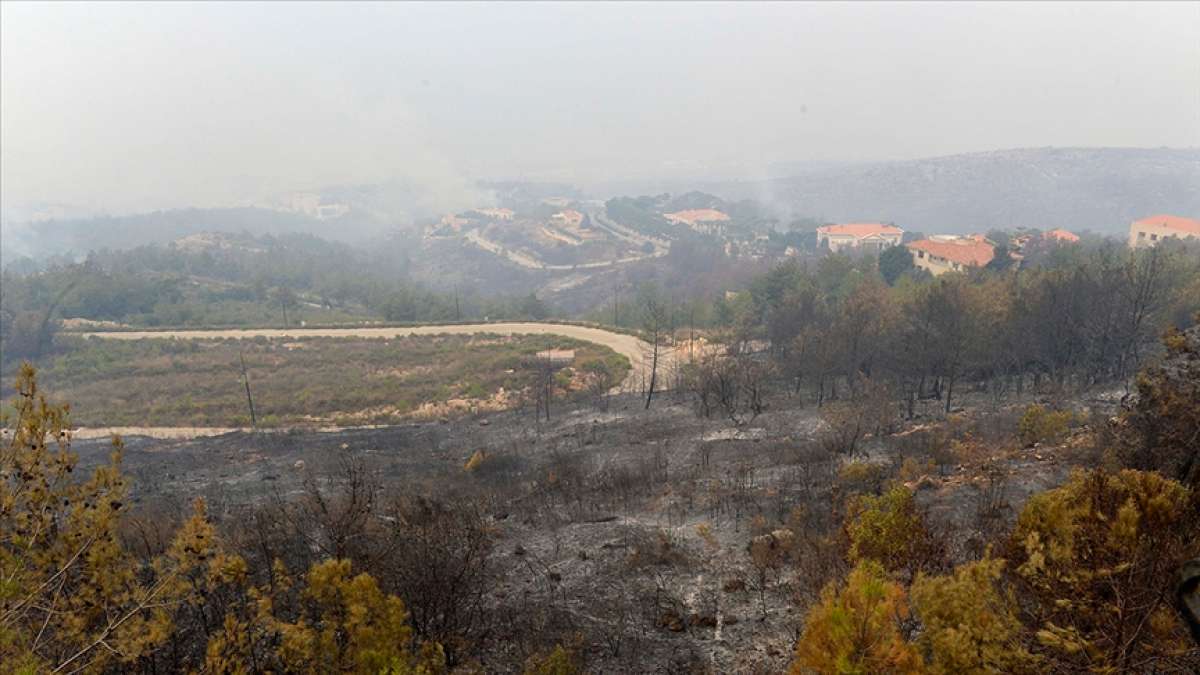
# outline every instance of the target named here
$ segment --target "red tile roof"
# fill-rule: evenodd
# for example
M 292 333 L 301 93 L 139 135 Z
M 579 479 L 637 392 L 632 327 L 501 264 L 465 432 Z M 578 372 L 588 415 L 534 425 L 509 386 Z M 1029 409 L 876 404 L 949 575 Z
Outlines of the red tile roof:
M 903 230 L 895 226 L 878 223 L 850 223 L 848 224 L 836 224 L 819 227 L 817 231 L 822 234 L 833 235 L 850 235 L 859 239 L 879 235 L 903 235 Z
M 1066 242 L 1077 242 L 1081 239 L 1073 233 L 1064 229 L 1054 229 L 1045 234 L 1046 237 Z
M 927 239 L 908 243 L 907 247 L 911 250 L 920 250 L 932 255 L 966 266 L 982 266 L 990 262 L 994 255 L 994 247 L 986 242 L 968 238 L 951 241 L 936 241 Z
M 1200 220 L 1170 215 L 1162 214 L 1141 219 L 1132 223 L 1136 226 L 1158 226 L 1194 234 L 1200 234 Z

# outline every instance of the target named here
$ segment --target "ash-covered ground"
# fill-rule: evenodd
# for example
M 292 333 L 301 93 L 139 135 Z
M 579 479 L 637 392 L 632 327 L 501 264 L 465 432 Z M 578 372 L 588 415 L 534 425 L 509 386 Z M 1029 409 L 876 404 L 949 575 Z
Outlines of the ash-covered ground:
M 532 409 L 395 427 L 329 432 L 238 433 L 183 441 L 125 438 L 124 470 L 133 477 L 134 509 L 184 511 L 191 500 L 203 495 L 214 519 L 229 527 L 249 505 L 304 497 L 307 483 L 336 494 L 338 468 L 351 458 L 368 469 L 382 496 L 421 495 L 451 503 L 478 504 L 492 537 L 490 577 L 468 661 L 491 671 L 512 671 L 529 655 L 556 643 L 574 644 L 592 672 L 779 672 L 787 667 L 807 609 L 827 581 L 844 569 L 839 528 L 847 495 L 880 490 L 886 480 L 901 480 L 912 486 L 953 559 L 973 555 L 1006 528 L 1028 495 L 1064 481 L 1072 465 L 1094 461 L 1094 426 L 1117 410 L 1118 392 L 1076 399 L 1077 425 L 1068 439 L 1056 447 L 1015 448 L 1009 441 L 1026 400 L 996 399 L 981 392 L 963 397 L 962 408 L 948 418 L 939 413 L 940 401 L 923 402 L 913 420 L 898 420 L 890 432 L 864 438 L 855 457 L 832 452 L 822 440 L 826 425 L 818 408 L 797 396 L 770 397 L 765 413 L 737 425 L 729 419 L 699 417 L 683 394 L 661 394 L 646 411 L 643 400 L 632 395 L 611 398 L 606 404 L 559 408 L 549 421 L 536 419 Z M 776 537 L 788 550 L 778 558 L 756 559 L 749 550 L 753 537 Z M 106 460 L 110 444 L 93 440 L 74 443 L 84 466 Z M 871 470 L 847 472 L 852 461 Z

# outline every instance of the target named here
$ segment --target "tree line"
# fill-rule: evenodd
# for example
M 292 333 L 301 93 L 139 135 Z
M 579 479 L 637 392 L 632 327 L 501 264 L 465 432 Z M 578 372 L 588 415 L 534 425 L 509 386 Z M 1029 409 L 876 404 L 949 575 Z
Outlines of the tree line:
M 736 308 L 728 327 L 734 345 L 760 339 L 769 342 L 772 362 L 798 392 L 808 390 L 817 403 L 861 394 L 866 381 L 884 384 L 911 407 L 917 399 L 939 398 L 948 412 L 965 382 L 999 395 L 1047 383 L 1082 386 L 1129 379 L 1167 326 L 1188 326 L 1200 305 L 1200 253 L 1194 245 L 1131 251 L 1111 240 L 1094 247 L 1066 247 L 1037 266 L 984 269 L 932 278 L 904 272 L 890 286 L 879 273 L 876 259 L 829 256 L 812 265 L 789 260 L 755 280 Z
M 400 322 L 449 321 L 490 318 L 542 319 L 552 311 L 537 295 L 491 296 L 467 286 L 438 291 L 409 280 L 405 242 L 396 240 L 367 251 L 305 234 L 273 236 L 217 235 L 230 244 L 198 248 L 173 245 L 148 245 L 126 250 L 99 250 L 81 261 L 51 260 L 44 269 L 5 269 L 0 287 L 0 339 L 6 359 L 33 357 L 48 348 L 59 318 L 79 318 L 144 326 L 219 325 L 297 325 L 304 316 L 340 321 L 371 319 Z

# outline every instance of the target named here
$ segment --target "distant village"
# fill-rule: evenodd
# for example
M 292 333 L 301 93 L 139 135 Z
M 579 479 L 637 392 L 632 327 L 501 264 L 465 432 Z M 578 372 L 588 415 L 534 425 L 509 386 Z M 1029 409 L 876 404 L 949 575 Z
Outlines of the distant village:
M 893 246 L 902 245 L 909 249 L 914 266 L 935 275 L 989 265 L 1000 249 L 999 244 L 982 234 L 962 235 L 934 235 L 903 243 L 905 231 L 893 225 L 879 223 L 827 224 L 817 229 L 818 242 L 832 251 L 858 250 L 878 252 Z M 1129 226 L 1128 244 L 1132 249 L 1153 246 L 1166 239 L 1200 239 L 1200 220 L 1171 215 L 1156 215 L 1134 221 Z M 1009 239 L 1001 252 L 1006 254 L 1015 262 L 1021 262 L 1028 248 L 1037 244 L 1070 244 L 1080 241 L 1079 235 L 1063 229 L 1052 229 L 1044 232 L 1020 231 Z
M 778 245 L 777 232 L 751 232 L 735 226 L 734 218 L 718 208 L 691 208 L 655 214 L 661 221 L 689 232 L 722 240 L 724 252 L 727 257 L 755 259 L 800 256 L 803 251 L 877 255 L 890 248 L 902 246 L 910 253 L 913 266 L 935 276 L 987 266 L 1002 255 L 1006 264 L 1020 264 L 1035 251 L 1080 242 L 1080 235 L 1062 228 L 1049 229 L 1019 228 L 1007 232 L 993 231 L 988 234 L 924 234 L 908 232 L 892 223 L 869 222 L 826 224 L 809 231 L 805 244 Z M 664 255 L 670 244 L 659 232 L 647 232 L 633 224 L 620 224 L 606 217 L 602 202 L 577 203 L 565 198 L 542 200 L 542 204 L 557 207 L 556 212 L 536 218 L 529 243 L 536 245 L 578 246 L 615 235 L 630 243 L 643 245 L 647 254 L 621 258 L 618 263 L 655 255 Z M 511 260 L 528 267 L 566 268 L 536 263 L 538 255 L 532 251 L 521 253 L 506 250 L 472 230 L 490 223 L 496 226 L 523 221 L 522 215 L 510 208 L 482 207 L 458 214 L 450 214 L 425 228 L 426 238 L 466 236 L 467 241 L 486 249 L 505 254 Z M 1151 247 L 1166 239 L 1200 239 L 1200 219 L 1162 214 L 1134 220 L 1129 226 L 1128 245 L 1132 248 Z

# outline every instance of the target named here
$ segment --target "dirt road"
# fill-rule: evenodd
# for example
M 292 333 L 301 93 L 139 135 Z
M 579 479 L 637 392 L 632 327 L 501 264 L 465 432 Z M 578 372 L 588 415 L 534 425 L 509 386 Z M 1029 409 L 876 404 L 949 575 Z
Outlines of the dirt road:
M 346 337 L 386 339 L 419 335 L 470 335 L 474 334 L 527 335 L 551 334 L 587 341 L 607 347 L 629 359 L 631 368 L 625 380 L 616 390 L 627 392 L 642 391 L 644 383 L 648 378 L 650 345 L 637 337 L 598 328 L 566 324 L 527 322 L 504 322 L 475 324 L 378 327 L 264 329 L 171 330 L 157 331 L 88 331 L 73 334 L 86 338 L 125 340 L 156 339 L 228 339 L 257 338 Z M 222 434 L 233 430 L 224 428 L 170 427 L 139 427 L 135 428 L 110 428 L 78 430 L 88 437 L 113 433 L 144 435 L 160 438 L 190 438 Z M 666 382 L 665 374 L 672 361 L 667 351 L 660 354 L 660 382 Z
M 465 239 L 491 253 L 502 256 L 519 265 L 526 268 L 552 271 L 567 271 L 599 269 L 666 255 L 667 249 L 656 249 L 653 254 L 629 256 L 613 260 L 597 261 L 570 265 L 562 264 L 547 264 L 527 254 L 503 246 L 485 238 L 476 231 L 472 230 L 465 235 Z
M 469 335 L 474 334 L 529 335 L 553 334 L 595 343 L 609 348 L 626 357 L 632 366 L 622 388 L 628 391 L 639 390 L 643 379 L 643 363 L 650 348 L 649 344 L 634 336 L 592 327 L 564 324 L 529 322 L 500 322 L 495 323 L 382 327 L 259 329 L 177 330 L 155 331 L 93 331 L 77 333 L 82 337 L 125 340 L 154 339 L 208 339 L 253 338 L 348 337 L 385 339 L 418 335 Z M 660 355 L 660 366 L 669 359 Z

